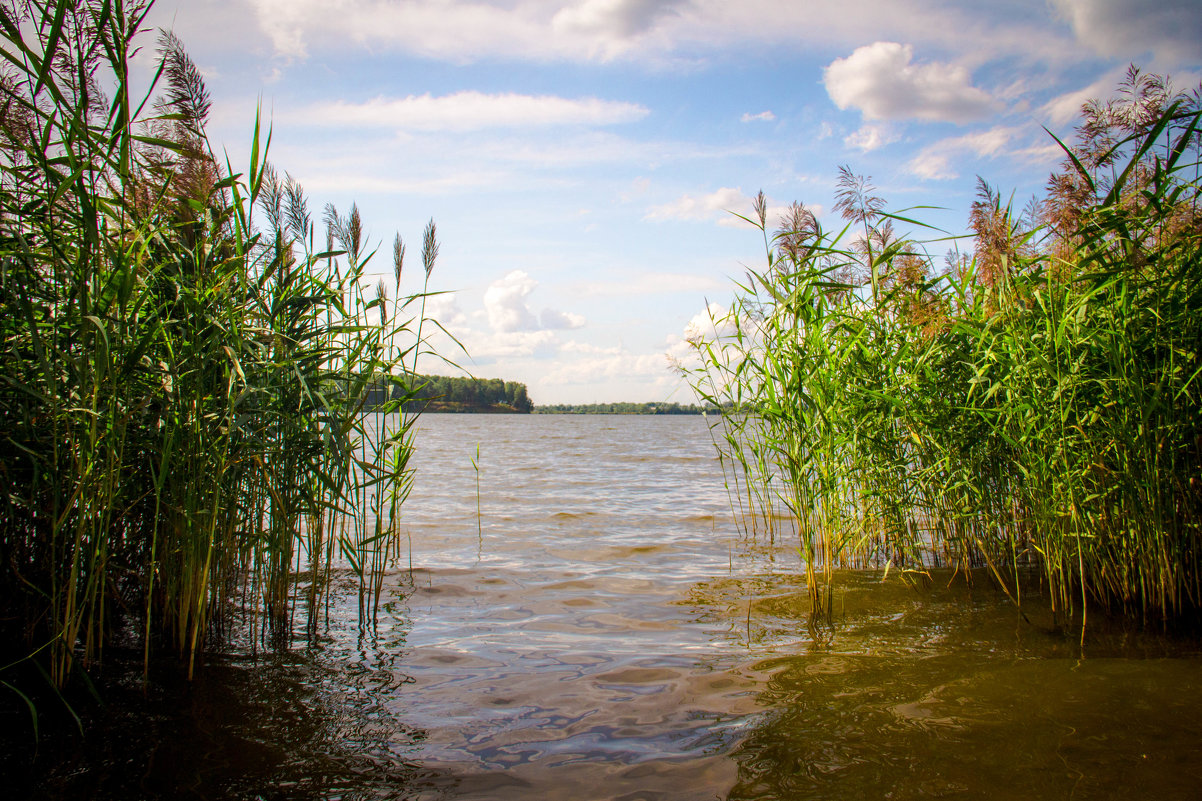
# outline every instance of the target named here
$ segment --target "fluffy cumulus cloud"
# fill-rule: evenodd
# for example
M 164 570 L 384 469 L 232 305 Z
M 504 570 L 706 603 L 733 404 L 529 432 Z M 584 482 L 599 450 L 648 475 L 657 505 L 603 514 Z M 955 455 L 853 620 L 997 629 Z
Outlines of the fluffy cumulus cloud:
M 480 367 L 504 362 L 520 372 L 533 364 L 551 365 L 571 342 L 562 336 L 563 331 L 582 328 L 587 322 L 581 314 L 549 308 L 537 312 L 531 307 L 530 298 L 540 284 L 525 271 L 515 270 L 491 283 L 482 294 L 482 308 L 465 313 L 458 302 L 461 296 L 449 294 L 431 297 L 425 310 L 450 336 L 441 329 L 430 333 L 433 350 L 467 366 Z
M 483 302 L 489 325 L 493 332 L 503 334 L 571 329 L 583 327 L 586 321 L 581 315 L 552 309 L 544 309 L 540 316 L 534 313 L 527 300 L 539 283 L 524 271 L 515 270 L 490 285 L 483 295 Z
M 537 286 L 537 282 L 523 271 L 513 271 L 503 278 L 493 282 L 484 293 L 483 300 L 490 327 L 497 333 L 507 333 L 534 330 L 538 328 L 538 320 L 527 304 L 526 299 Z
M 869 120 L 918 119 L 932 121 L 968 122 L 988 114 L 996 104 L 986 92 L 972 85 L 968 71 L 959 65 L 938 63 L 917 64 L 913 62 L 914 52 L 912 46 L 889 42 L 877 42 L 857 49 L 849 56 L 834 61 L 824 69 L 824 85 L 832 101 L 841 109 L 856 108 Z
M 576 99 L 508 93 L 488 94 L 475 91 L 464 91 L 438 97 L 427 94 L 396 99 L 379 97 L 360 103 L 349 103 L 341 100 L 306 108 L 288 116 L 288 120 L 320 125 L 383 127 L 410 131 L 468 131 L 492 128 L 523 128 L 572 125 L 597 126 L 638 121 L 649 113 L 645 107 L 636 104 L 590 98 Z
M 1078 39 L 1102 55 L 1123 58 L 1136 58 L 1150 54 L 1158 58 L 1197 63 L 1202 56 L 1202 9 L 1197 0 L 1055 0 L 1055 4 L 1072 26 Z

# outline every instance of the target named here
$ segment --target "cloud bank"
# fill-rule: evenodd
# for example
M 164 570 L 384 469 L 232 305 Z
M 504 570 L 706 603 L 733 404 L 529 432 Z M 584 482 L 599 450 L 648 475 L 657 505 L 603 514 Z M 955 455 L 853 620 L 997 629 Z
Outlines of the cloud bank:
M 637 121 L 648 115 L 648 109 L 637 104 L 592 98 L 572 99 L 554 96 L 507 93 L 489 94 L 476 91 L 464 91 L 438 97 L 426 94 L 394 99 L 379 97 L 360 103 L 350 103 L 342 100 L 311 106 L 289 115 L 289 120 L 316 125 L 377 127 L 426 132 L 443 131 L 461 132 L 495 128 L 523 128 L 575 125 L 590 126 L 612 125 Z
M 911 119 L 965 123 L 987 116 L 995 107 L 995 102 L 987 93 L 971 85 L 969 71 L 958 65 L 936 63 L 914 64 L 912 46 L 889 42 L 877 42 L 857 49 L 849 56 L 834 61 L 824 69 L 823 81 L 829 96 L 840 109 L 856 108 L 869 120 L 896 120 Z
M 1150 54 L 1155 57 L 1167 57 L 1197 63 L 1202 57 L 1202 8 L 1196 0 L 1055 0 L 1054 4 L 1071 25 L 1078 39 L 1101 55 L 1122 58 L 1137 58 Z

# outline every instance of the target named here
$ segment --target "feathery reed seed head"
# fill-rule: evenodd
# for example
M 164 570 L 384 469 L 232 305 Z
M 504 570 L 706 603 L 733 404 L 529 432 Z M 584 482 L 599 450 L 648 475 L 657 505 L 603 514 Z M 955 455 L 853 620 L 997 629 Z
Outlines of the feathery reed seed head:
M 424 269 L 427 277 L 431 274 L 439 251 L 439 245 L 436 236 L 436 227 L 433 219 L 431 219 L 424 230 L 422 256 Z

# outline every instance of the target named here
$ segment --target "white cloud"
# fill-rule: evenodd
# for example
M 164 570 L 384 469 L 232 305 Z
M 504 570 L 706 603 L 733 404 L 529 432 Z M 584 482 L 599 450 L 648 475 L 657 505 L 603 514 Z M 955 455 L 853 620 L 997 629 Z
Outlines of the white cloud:
M 290 61 L 306 58 L 311 44 L 343 46 L 349 41 L 361 45 L 390 47 L 451 62 L 471 62 L 483 57 L 507 57 L 525 60 L 569 59 L 609 59 L 625 53 L 653 34 L 660 22 L 676 15 L 675 7 L 684 0 L 585 0 L 569 6 L 544 1 L 495 3 L 477 0 L 336 0 L 248 0 L 254 14 L 278 56 Z
M 834 60 L 824 71 L 824 83 L 829 96 L 840 109 L 856 108 L 868 119 L 917 119 L 933 121 L 967 122 L 989 113 L 996 104 L 988 94 L 972 85 L 967 70 L 958 65 L 937 63 L 913 64 L 913 46 L 883 41 L 858 48 L 848 57 Z
M 468 318 L 459 305 L 455 296 L 450 293 L 433 295 L 426 300 L 426 315 L 446 327 L 454 327 L 466 324 Z
M 1121 58 L 1133 58 L 1150 54 L 1161 59 L 1175 59 L 1196 64 L 1202 55 L 1202 10 L 1196 0 L 1054 0 L 1056 6 L 1071 24 L 1079 40 L 1102 55 Z
M 651 182 L 647 177 L 639 176 L 632 181 L 619 195 L 620 202 L 627 203 L 645 195 L 651 187 Z
M 489 324 L 493 332 L 501 334 L 520 332 L 533 332 L 582 328 L 586 322 L 585 318 L 578 314 L 545 308 L 537 317 L 526 300 L 539 283 L 522 270 L 514 270 L 504 277 L 493 282 L 484 292 L 483 301 Z
M 487 94 L 476 91 L 463 91 L 446 96 L 414 95 L 399 99 L 378 97 L 361 103 L 338 101 L 311 106 L 285 115 L 288 121 L 307 124 L 358 127 L 378 127 L 415 131 L 468 131 L 492 128 L 523 128 L 571 125 L 609 125 L 638 121 L 649 113 L 645 107 L 636 104 L 592 98 L 571 99 L 554 96 L 536 96 L 511 93 Z
M 651 28 L 659 18 L 673 12 L 673 6 L 681 5 L 679 0 L 585 0 L 574 6 L 564 8 L 556 13 L 551 23 L 553 29 L 620 40 L 641 34 Z
M 990 129 L 943 140 L 943 144 L 954 149 L 961 149 L 970 151 L 980 156 L 992 157 L 1004 152 L 1008 144 L 1017 136 L 1021 134 L 1021 129 L 1009 127 L 995 127 Z
M 566 330 L 582 328 L 586 324 L 586 319 L 578 314 L 550 309 L 543 310 L 540 316 L 541 327 L 546 330 Z
M 674 220 L 701 221 L 714 219 L 717 214 L 733 211 L 745 214 L 750 210 L 750 199 L 738 188 L 723 187 L 706 195 L 698 197 L 685 194 L 675 201 L 653 207 L 649 210 L 644 219 L 651 220 Z
M 845 137 L 844 142 L 847 146 L 855 148 L 864 152 L 868 152 L 897 141 L 900 137 L 890 126 L 878 124 L 864 124 L 860 129 Z
M 767 122 L 773 122 L 776 118 L 775 114 L 770 110 L 766 110 L 757 114 L 745 113 L 741 116 L 741 122 L 745 123 L 758 121 Z
M 1090 99 L 1103 99 L 1109 97 L 1120 80 L 1125 70 L 1116 68 L 1111 70 L 1087 86 L 1080 89 L 1064 93 L 1045 103 L 1041 109 L 1042 114 L 1055 126 L 1062 126 L 1077 119 L 1081 115 L 1082 106 Z
M 537 319 L 526 303 L 526 297 L 537 287 L 537 282 L 523 271 L 513 271 L 503 278 L 493 282 L 484 293 L 483 300 L 488 317 L 489 324 L 494 331 L 501 333 L 536 330 L 538 326 Z
M 736 333 L 737 328 L 734 320 L 729 311 L 722 305 L 710 302 L 704 310 L 696 314 L 684 328 L 684 337 L 685 341 L 710 340 L 732 336 Z
M 737 188 L 724 187 L 706 195 L 697 196 L 686 194 L 672 202 L 652 207 L 644 216 L 644 220 L 653 221 L 672 220 L 706 222 L 715 222 L 721 226 L 743 228 L 752 227 L 747 219 L 755 220 L 754 200 Z M 773 226 L 778 219 L 788 211 L 787 205 L 777 204 L 768 199 L 766 214 L 768 226 Z M 811 207 L 816 213 L 821 213 L 820 207 Z
M 378 0 L 248 0 L 260 26 L 270 39 L 277 55 L 289 60 L 306 58 L 311 41 L 344 48 L 348 43 L 392 46 L 421 55 L 462 62 L 471 61 L 483 54 L 517 55 L 523 47 L 533 45 L 536 34 L 545 32 L 545 24 L 521 7 L 515 9 L 499 7 L 480 2 L 461 2 L 436 0 L 396 3 Z
M 555 356 L 562 346 L 555 332 L 546 330 L 512 332 L 496 335 L 469 334 L 465 343 L 472 359 L 482 362 L 499 359 L 505 359 Z
M 1009 155 L 1014 158 L 1021 159 L 1028 163 L 1046 165 L 1055 163 L 1066 157 L 1065 151 L 1057 144 L 1053 142 L 1046 144 L 1036 144 L 1012 151 Z
M 739 189 L 726 187 L 703 196 L 683 195 L 675 201 L 654 207 L 644 216 L 645 220 L 712 221 L 726 227 L 748 227 L 749 223 L 738 215 L 754 220 L 754 200 Z M 768 221 L 772 220 L 786 209 L 782 206 L 769 204 L 767 208 Z
M 981 158 L 993 158 L 1004 155 L 1011 156 L 1029 153 L 1031 148 L 1015 149 L 1011 144 L 1026 133 L 1022 128 L 998 126 L 990 129 L 954 137 L 948 137 L 928 145 L 906 164 L 906 169 L 913 174 L 929 180 L 945 180 L 957 178 L 959 174 L 953 165 L 953 159 L 966 154 Z
M 671 366 L 665 353 L 635 354 L 623 348 L 611 349 L 600 349 L 591 355 L 576 346 L 573 358 L 559 362 L 545 377 L 545 383 L 561 385 L 591 385 L 651 377 L 668 377 Z M 565 352 L 569 351 L 569 347 L 565 346 Z
M 268 35 L 277 54 L 288 59 L 299 59 L 307 56 L 305 37 L 306 24 L 312 16 L 314 3 L 307 3 L 302 0 L 249 0 L 264 32 Z
M 548 395 L 564 398 L 574 398 L 576 402 L 599 402 L 628 401 L 634 399 L 664 399 L 681 383 L 679 377 L 673 373 L 669 359 L 663 351 L 649 353 L 633 351 L 622 344 L 608 346 L 576 341 L 564 342 L 559 352 L 561 358 L 554 361 L 532 384 L 532 392 L 537 388 L 537 397 Z
M 501 360 L 532 359 L 545 360 L 555 358 L 565 345 L 557 332 L 545 329 L 503 332 L 489 331 L 465 324 L 451 325 L 444 324 L 459 343 L 452 342 L 442 331 L 431 331 L 428 338 L 432 350 L 463 366 L 492 364 Z
M 697 347 L 704 343 L 709 347 L 708 353 L 719 358 L 730 356 L 737 359 L 739 347 L 732 341 L 738 332 L 737 320 L 725 306 L 710 302 L 687 323 L 680 336 L 668 336 L 666 356 L 670 364 L 678 370 L 696 370 L 702 368 L 702 357 Z M 714 380 L 722 381 L 721 376 L 715 375 Z
M 907 170 L 913 174 L 928 180 L 950 180 L 959 177 L 959 173 L 952 167 L 950 158 L 947 153 L 926 149 L 915 156 L 906 165 Z
M 498 58 L 531 62 L 608 60 L 620 57 L 695 67 L 709 52 L 767 45 L 799 50 L 810 45 L 841 47 L 888 37 L 955 50 L 965 38 L 975 43 L 969 56 L 985 60 L 999 54 L 1055 56 L 1066 45 L 1062 33 L 1027 14 L 1015 14 L 1005 5 L 934 3 L 930 0 L 843 0 L 838 3 L 783 3 L 779 0 L 578 0 L 250 0 L 223 12 L 213 1 L 187 0 L 187 4 L 204 10 L 188 12 L 210 28 L 209 39 L 239 40 L 243 50 L 258 46 L 257 40 L 237 31 L 240 27 L 269 42 L 278 58 L 288 61 L 304 60 L 311 50 L 394 50 L 458 64 Z M 257 26 L 243 24 L 246 6 Z M 210 19 L 220 16 L 226 25 L 218 26 Z

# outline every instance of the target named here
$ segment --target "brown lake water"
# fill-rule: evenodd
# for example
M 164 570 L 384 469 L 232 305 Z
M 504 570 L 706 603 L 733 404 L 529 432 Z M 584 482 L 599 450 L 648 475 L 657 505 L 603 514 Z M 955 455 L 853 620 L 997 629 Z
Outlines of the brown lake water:
M 1098 620 L 1082 644 L 1053 630 L 1047 610 L 1033 599 L 1024 618 L 983 578 L 970 586 L 943 573 L 925 590 L 875 572 L 841 574 L 833 595 L 839 631 L 830 642 L 814 643 L 807 630 L 808 600 L 794 543 L 760 541 L 737 532 L 705 420 L 699 417 L 428 416 L 421 422 L 416 485 L 402 522 L 413 546 L 390 576 L 377 632 L 363 636 L 347 581 L 319 646 L 270 657 L 233 654 L 210 657 L 192 686 L 165 679 L 148 700 L 136 690 L 136 677 L 118 681 L 96 745 L 47 763 L 31 796 L 88 798 L 621 799 L 1202 798 L 1202 650 L 1194 638 L 1162 636 Z M 479 444 L 479 518 L 473 459 Z

